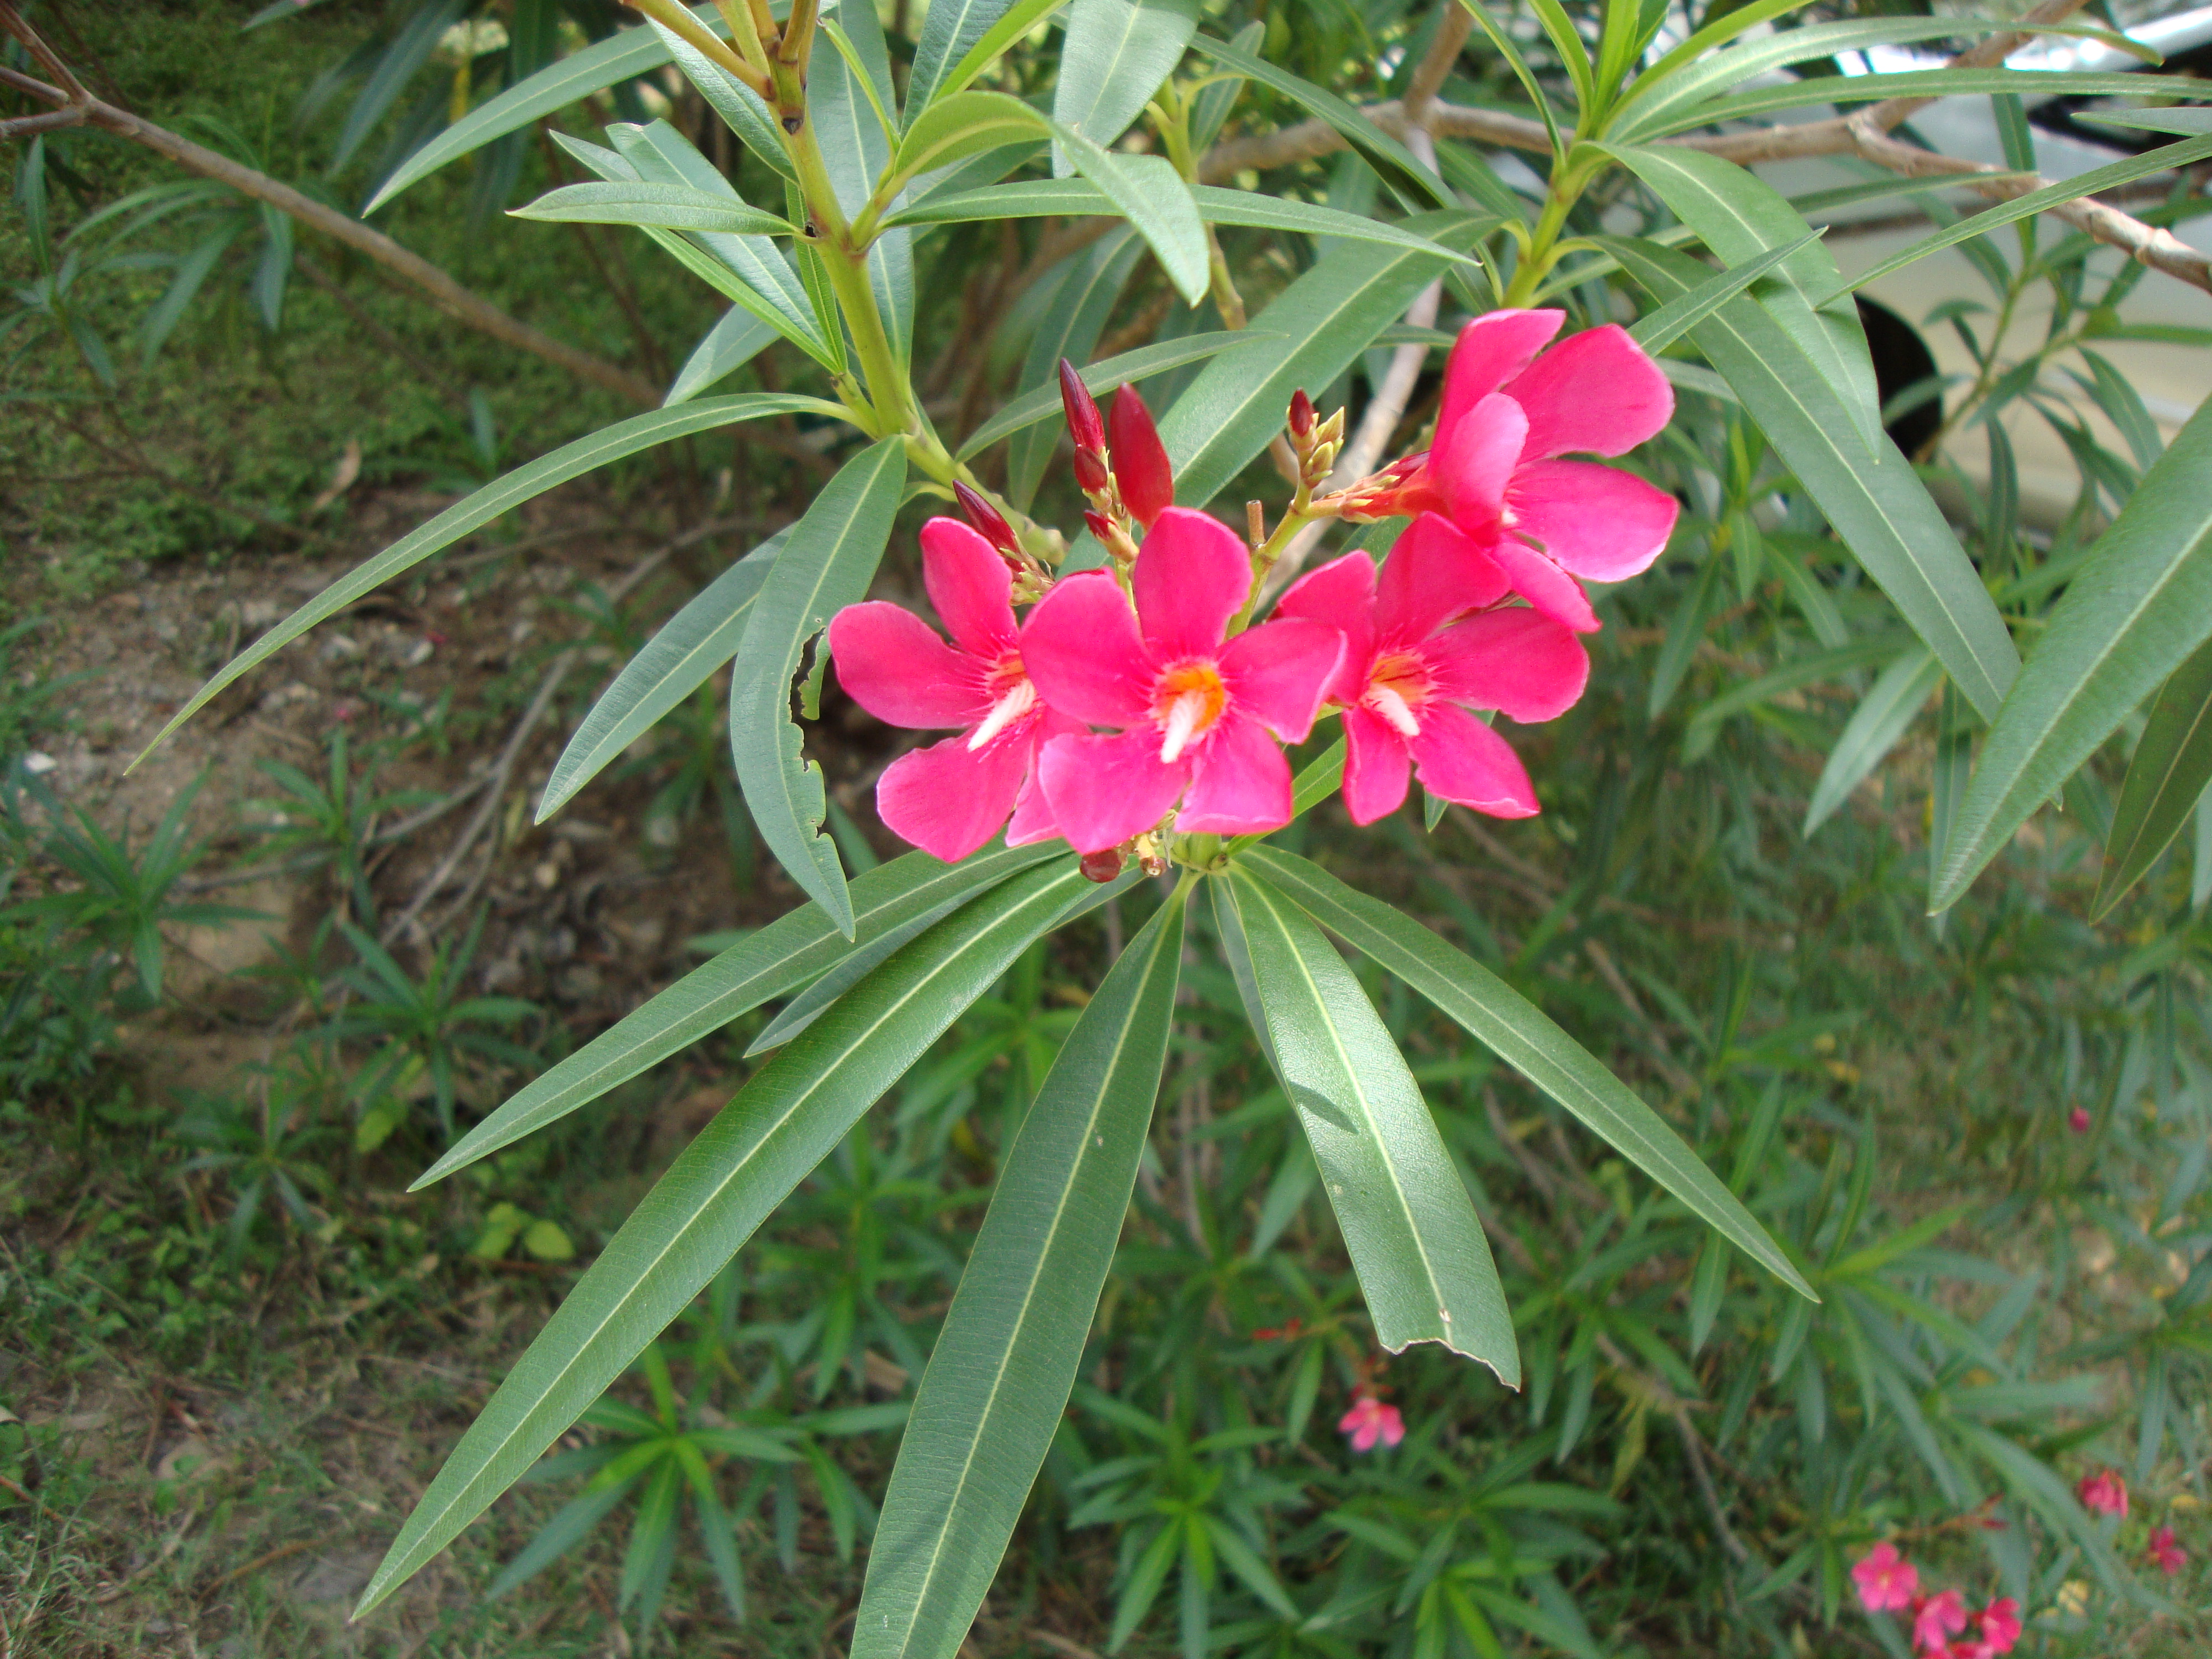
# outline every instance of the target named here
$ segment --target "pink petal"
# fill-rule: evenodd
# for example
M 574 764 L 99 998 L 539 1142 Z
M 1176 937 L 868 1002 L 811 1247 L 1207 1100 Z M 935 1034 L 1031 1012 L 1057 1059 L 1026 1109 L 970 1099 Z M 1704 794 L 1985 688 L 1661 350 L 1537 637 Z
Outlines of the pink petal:
M 1233 706 L 1206 740 L 1176 826 L 1179 831 L 1231 835 L 1266 832 L 1289 823 L 1291 813 L 1291 777 L 1285 756 L 1259 721 L 1247 717 Z
M 1374 562 L 1365 552 L 1356 551 L 1335 559 L 1303 576 L 1281 596 L 1272 614 L 1278 619 L 1303 618 L 1340 629 L 1346 641 L 1343 659 L 1325 695 L 1340 704 L 1354 702 L 1364 686 L 1367 668 L 1374 653 L 1373 599 L 1376 580 Z
M 1502 389 L 1525 407 L 1530 422 L 1524 457 L 1539 460 L 1570 452 L 1589 452 L 1608 456 L 1622 454 L 1664 428 L 1674 408 L 1672 386 L 1651 358 L 1618 325 L 1607 325 L 1576 334 L 1548 350 Z
M 1170 508 L 1163 513 L 1146 537 L 1132 574 L 1132 588 L 1145 641 L 1162 661 L 1211 654 L 1249 593 L 1252 580 L 1249 555 L 1237 534 L 1212 517 L 1188 508 Z
M 979 661 L 951 647 L 918 617 L 896 605 L 878 600 L 846 607 L 830 623 L 829 637 L 839 683 L 868 713 L 890 724 L 915 730 L 972 726 L 983 718 L 990 707 Z
M 1534 816 L 1540 809 L 1526 770 L 1506 741 L 1474 716 L 1449 703 L 1431 702 L 1420 709 L 1420 732 L 1407 742 L 1423 787 L 1431 793 L 1501 818 Z
M 1475 405 L 1431 454 L 1431 466 L 1437 489 L 1449 507 L 1449 516 L 1462 529 L 1480 535 L 1488 533 L 1499 521 L 1507 488 L 1525 445 L 1529 422 L 1518 402 L 1503 394 L 1492 394 Z
M 1016 648 L 1017 629 L 1011 599 L 1012 574 L 1003 558 L 971 526 L 955 520 L 939 516 L 926 522 L 921 532 L 925 584 L 933 605 L 955 641 L 969 653 L 993 661 Z
M 905 841 L 947 862 L 956 862 L 987 843 L 1007 819 L 1027 772 L 1029 745 L 1022 741 L 993 743 L 980 750 L 969 750 L 965 737 L 955 737 L 903 755 L 884 771 L 877 788 L 878 811 L 886 826 Z
M 1508 495 L 1512 532 L 1541 545 L 1547 556 L 1570 573 L 1595 580 L 1619 581 L 1644 571 L 1665 548 L 1680 510 L 1675 498 L 1625 470 L 1591 463 L 1550 460 L 1527 464 L 1516 473 Z
M 1557 620 L 1533 609 L 1515 608 L 1474 616 L 1434 637 L 1421 652 L 1436 679 L 1437 695 L 1450 701 L 1500 711 L 1516 721 L 1534 722 L 1554 719 L 1577 702 L 1586 685 L 1589 665 L 1587 653 L 1575 635 Z
M 1320 621 L 1292 617 L 1251 629 L 1228 643 L 1217 659 L 1232 699 L 1231 712 L 1255 719 L 1287 742 L 1301 742 L 1310 729 L 1320 701 L 1338 672 L 1344 658 L 1344 635 L 1337 627 Z
M 1085 723 L 1127 726 L 1147 720 L 1154 670 L 1129 604 L 1110 574 L 1096 570 L 1068 577 L 1055 584 L 1029 617 L 1020 633 L 1024 665 L 1042 700 L 1062 714 Z
M 1030 720 L 1027 741 L 1029 764 L 1006 832 L 1008 847 L 1032 844 L 1056 838 L 1061 834 L 1041 785 L 1036 756 L 1044 744 L 1057 737 L 1088 735 L 1083 724 L 1042 706 Z
M 1425 513 L 1401 533 L 1384 564 L 1378 587 L 1375 628 L 1385 648 L 1410 645 L 1425 639 L 1457 612 L 1488 606 L 1509 592 L 1511 586 L 1502 570 L 1474 539 L 1439 515 Z
M 1496 311 L 1474 319 L 1462 328 L 1449 360 L 1437 428 L 1439 441 L 1451 433 L 1469 410 L 1524 370 L 1534 356 L 1555 336 L 1565 319 L 1565 311 L 1550 309 Z
M 1079 853 L 1103 851 L 1153 827 L 1181 795 L 1191 769 L 1188 761 L 1170 764 L 1159 761 L 1159 736 L 1149 726 L 1109 737 L 1060 736 L 1043 744 L 1036 765 L 1043 792 L 1062 833 Z
M 1392 814 L 1402 805 L 1408 792 L 1412 765 L 1405 738 L 1384 719 L 1365 708 L 1355 706 L 1346 709 L 1341 719 L 1348 748 L 1342 790 L 1347 812 L 1355 823 L 1364 826 Z
M 1491 552 L 1514 586 L 1537 611 L 1555 618 L 1577 633 L 1596 632 L 1601 626 L 1580 584 L 1547 557 L 1507 534 L 1492 545 Z

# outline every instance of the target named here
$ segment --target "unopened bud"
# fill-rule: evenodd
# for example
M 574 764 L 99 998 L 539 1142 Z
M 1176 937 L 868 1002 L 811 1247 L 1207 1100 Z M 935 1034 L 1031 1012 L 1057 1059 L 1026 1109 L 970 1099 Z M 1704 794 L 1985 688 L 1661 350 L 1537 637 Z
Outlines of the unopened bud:
M 1086 510 L 1083 515 L 1085 525 L 1091 534 L 1103 544 L 1110 545 L 1115 537 L 1114 526 L 1104 515 L 1095 511 Z
M 1340 406 L 1317 427 L 1315 433 L 1316 441 L 1334 444 L 1340 443 L 1344 433 L 1346 422 L 1345 410 Z
M 1005 518 L 983 495 L 963 482 L 955 481 L 953 487 L 956 500 L 970 526 L 1003 555 L 1018 555 L 1019 542 Z
M 1123 385 L 1114 394 L 1109 417 L 1113 471 L 1123 501 L 1132 517 L 1148 530 L 1174 501 L 1171 465 L 1147 407 L 1133 386 Z
M 1106 449 L 1106 434 L 1097 404 L 1073 363 L 1062 357 L 1059 367 L 1064 410 L 1066 422 L 1079 454 L 1086 448 L 1097 455 Z
M 1109 488 L 1111 477 L 1104 459 L 1097 448 L 1079 445 L 1074 452 L 1073 462 L 1076 478 L 1079 487 L 1087 496 L 1097 497 Z
M 1294 392 L 1289 408 L 1288 424 L 1290 431 L 1297 437 L 1305 437 L 1312 432 L 1316 420 L 1316 411 L 1306 391 L 1302 387 Z
M 1105 884 L 1115 880 L 1121 873 L 1124 861 L 1122 854 L 1118 848 L 1110 848 L 1101 851 L 1083 854 L 1079 865 L 1079 872 L 1084 878 L 1096 884 Z

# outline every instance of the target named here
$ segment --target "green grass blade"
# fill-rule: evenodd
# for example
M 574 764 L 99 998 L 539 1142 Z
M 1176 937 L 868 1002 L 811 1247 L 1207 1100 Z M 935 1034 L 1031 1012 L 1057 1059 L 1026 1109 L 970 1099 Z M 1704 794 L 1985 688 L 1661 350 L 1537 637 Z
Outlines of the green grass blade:
M 691 971 L 508 1099 L 475 1127 L 412 1185 L 417 1190 L 572 1112 L 752 1009 L 830 971 L 854 949 L 816 904 L 807 903 L 780 918 Z M 952 866 L 915 851 L 866 874 L 852 884 L 857 934 L 863 946 L 921 916 L 972 896 L 1065 850 L 1054 843 L 1010 848 L 994 845 Z
M 1417 1341 L 1435 1341 L 1487 1365 L 1507 1387 L 1519 1387 L 1520 1367 L 1510 1316 L 1480 1219 L 1401 1054 L 1342 958 L 1298 903 L 1239 864 L 1224 880 L 1247 949 L 1256 996 L 1282 1079 L 1322 1173 L 1381 1345 L 1394 1353 Z
M 1359 893 L 1305 860 L 1270 847 L 1259 847 L 1243 856 L 1273 887 L 1293 898 L 1319 922 L 1426 998 L 1680 1200 L 1791 1288 L 1809 1297 L 1814 1292 L 1793 1264 L 1751 1214 L 1666 1122 L 1537 1007 L 1487 969 L 1391 906 Z
M 1180 888 L 1115 963 L 1078 1020 L 1021 1126 L 920 1388 L 877 1528 L 854 1640 L 854 1659 L 951 1659 L 968 1634 L 1060 1419 L 1127 1208 L 1164 1062 L 1183 938 L 1184 893 Z
M 768 1063 L 678 1157 L 582 1277 L 473 1423 L 413 1511 L 364 1592 L 356 1616 L 376 1606 L 447 1545 L 578 1418 L 724 1266 L 769 1214 L 975 997 L 986 991 L 1087 885 L 1071 861 L 1028 872 L 921 936 Z
M 741 644 L 731 690 L 730 728 L 733 757 L 743 793 L 763 840 L 795 881 L 829 913 L 849 939 L 854 935 L 854 910 L 833 842 L 821 831 L 827 805 L 819 767 L 804 759 L 801 733 L 791 717 L 791 686 L 805 646 L 842 607 L 862 600 L 889 538 L 908 470 L 902 440 L 882 440 L 845 465 L 796 524 L 762 587 Z
M 2160 689 L 2121 788 L 2090 920 L 2100 921 L 2174 838 L 2212 780 L 2212 644 L 2199 647 Z
M 2212 399 L 2206 400 L 2147 473 L 2119 516 L 2094 545 L 2089 559 L 2051 611 L 2043 640 L 1993 720 L 1944 856 L 1930 910 L 1948 908 L 2041 802 L 2047 801 L 2142 701 L 2212 635 Z

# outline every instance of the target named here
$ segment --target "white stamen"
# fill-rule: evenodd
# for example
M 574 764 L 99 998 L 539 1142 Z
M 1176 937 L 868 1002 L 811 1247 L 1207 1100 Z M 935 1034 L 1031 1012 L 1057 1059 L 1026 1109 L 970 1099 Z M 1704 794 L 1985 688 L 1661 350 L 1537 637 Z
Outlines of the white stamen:
M 970 736 L 965 747 L 970 751 L 979 750 L 1004 732 L 1006 728 L 1029 713 L 1037 700 L 1033 683 L 1025 677 L 1017 680 L 1000 698 Z
M 1205 690 L 1194 689 L 1180 693 L 1169 707 L 1164 729 L 1164 735 L 1159 757 L 1163 763 L 1173 763 L 1193 740 L 1206 714 L 1208 698 Z
M 1419 727 L 1417 719 L 1401 694 L 1389 686 L 1377 684 L 1370 687 L 1364 702 L 1406 738 L 1419 736 Z

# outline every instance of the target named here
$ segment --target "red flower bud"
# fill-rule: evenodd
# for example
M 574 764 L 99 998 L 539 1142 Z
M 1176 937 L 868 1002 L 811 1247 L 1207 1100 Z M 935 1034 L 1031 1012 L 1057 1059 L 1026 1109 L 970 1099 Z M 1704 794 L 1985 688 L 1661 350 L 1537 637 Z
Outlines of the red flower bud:
M 1105 432 L 1097 405 L 1072 362 L 1063 357 L 1059 364 L 1064 410 L 1068 428 L 1079 453 L 1085 449 L 1099 453 L 1106 448 Z
M 1289 407 L 1288 425 L 1291 431 L 1300 438 L 1310 435 L 1316 422 L 1316 410 L 1304 389 L 1301 387 L 1295 391 Z
M 1145 402 L 1133 386 L 1125 384 L 1114 395 L 1109 416 L 1114 471 L 1130 514 L 1148 529 L 1173 501 L 1173 480 L 1170 461 Z
M 1079 445 L 1074 453 L 1074 471 L 1079 485 L 1085 494 L 1095 496 L 1107 489 L 1110 482 L 1110 474 L 1098 449 Z
M 953 487 L 957 501 L 971 526 L 1001 553 L 1018 553 L 1018 541 L 1006 520 L 986 498 L 965 483 L 956 481 Z
M 1086 527 L 1093 536 L 1103 544 L 1110 544 L 1114 528 L 1109 520 L 1097 512 L 1086 510 L 1083 515 Z
M 1079 872 L 1085 880 L 1102 884 L 1114 880 L 1120 875 L 1123 861 L 1122 855 L 1119 848 L 1110 848 L 1103 850 L 1085 854 L 1080 860 Z

